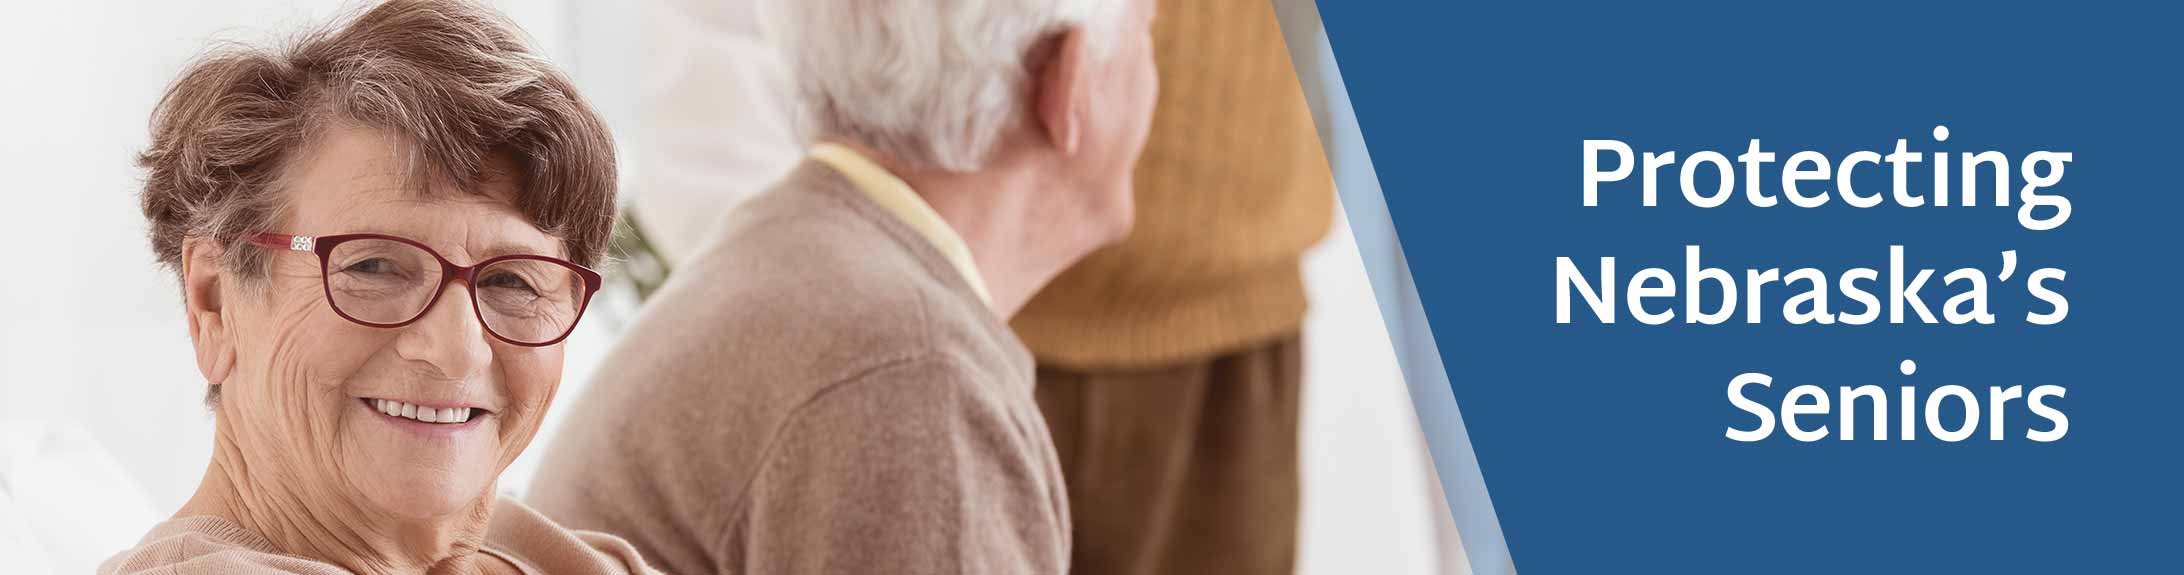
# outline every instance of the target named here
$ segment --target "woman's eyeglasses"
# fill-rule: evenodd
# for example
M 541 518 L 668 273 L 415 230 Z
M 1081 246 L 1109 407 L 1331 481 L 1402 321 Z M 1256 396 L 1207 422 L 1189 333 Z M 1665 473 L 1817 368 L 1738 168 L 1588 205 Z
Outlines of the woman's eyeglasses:
M 324 292 L 335 313 L 350 321 L 371 327 L 398 328 L 417 321 L 437 302 L 448 281 L 461 281 L 468 289 L 476 315 L 486 330 L 498 339 L 515 345 L 535 347 L 553 345 L 565 339 L 573 330 L 602 281 L 599 273 L 563 259 L 536 255 L 508 255 L 491 258 L 469 267 L 455 265 L 418 241 L 380 234 L 350 234 L 313 237 L 269 233 L 252 236 L 250 243 L 263 248 L 315 253 L 320 260 Z

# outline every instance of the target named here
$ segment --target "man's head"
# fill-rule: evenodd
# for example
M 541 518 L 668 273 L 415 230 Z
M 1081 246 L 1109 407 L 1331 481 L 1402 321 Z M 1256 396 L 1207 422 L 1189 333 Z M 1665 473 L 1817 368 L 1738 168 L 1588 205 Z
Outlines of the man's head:
M 1131 172 L 1150 126 L 1157 88 L 1150 38 L 1153 0 L 936 0 L 922 3 L 881 0 L 798 0 L 785 6 L 788 60 L 796 74 L 800 97 L 820 136 L 851 143 L 878 154 L 883 162 L 905 171 L 968 174 L 1006 169 L 1035 171 L 1040 201 L 1067 218 L 1044 225 L 1088 227 L 1105 241 L 1117 238 L 1129 228 Z

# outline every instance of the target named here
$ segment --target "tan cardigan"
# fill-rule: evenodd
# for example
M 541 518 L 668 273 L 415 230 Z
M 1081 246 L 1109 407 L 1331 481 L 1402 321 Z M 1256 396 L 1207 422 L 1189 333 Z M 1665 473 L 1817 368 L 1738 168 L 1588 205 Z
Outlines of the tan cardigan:
M 565 401 L 568 420 L 544 459 L 529 501 L 567 525 L 610 532 L 629 538 L 652 563 L 673 573 L 1061 573 L 1069 556 L 1069 521 L 1062 476 L 1045 424 L 1032 397 L 1032 357 L 935 246 L 823 163 L 805 162 L 781 184 L 735 209 L 712 245 L 674 273 L 617 345 L 585 394 Z
M 282 553 L 267 539 L 228 520 L 209 516 L 179 517 L 159 524 L 135 547 L 106 560 L 97 571 L 101 575 L 218 575 L 239 574 L 350 575 L 350 571 L 332 564 Z M 532 575 L 612 575 L 657 573 L 645 567 L 636 550 L 624 541 L 605 534 L 566 530 L 511 499 L 497 501 L 482 551 L 518 567 L 524 573 Z
M 1273 7 L 1267 0 L 1163 0 L 1152 31 L 1161 88 L 1151 133 L 1135 170 L 1135 225 L 1127 239 L 1091 255 L 1049 283 L 1011 322 L 1043 365 L 1079 369 L 1151 367 L 1198 359 L 1263 343 L 1298 329 L 1307 310 L 1299 257 L 1330 229 L 1334 199 L 1332 178 Z

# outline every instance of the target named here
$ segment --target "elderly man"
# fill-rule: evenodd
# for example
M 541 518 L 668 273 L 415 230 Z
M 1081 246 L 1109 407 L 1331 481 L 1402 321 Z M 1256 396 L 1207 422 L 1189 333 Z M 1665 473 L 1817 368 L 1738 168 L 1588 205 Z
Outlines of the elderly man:
M 1066 571 L 1070 552 L 1069 511 L 1055 450 L 1033 395 L 1033 357 L 1004 324 L 1045 282 L 1088 253 L 1125 235 L 1132 221 L 1132 170 L 1146 138 L 1157 90 L 1149 33 L 1152 8 L 1146 0 L 1014 0 L 907 2 L 801 0 L 783 5 L 792 42 L 785 51 L 821 141 L 785 180 L 735 210 L 712 245 L 674 274 L 581 398 L 536 480 L 533 504 L 569 525 L 618 533 L 668 572 L 1055 573 Z

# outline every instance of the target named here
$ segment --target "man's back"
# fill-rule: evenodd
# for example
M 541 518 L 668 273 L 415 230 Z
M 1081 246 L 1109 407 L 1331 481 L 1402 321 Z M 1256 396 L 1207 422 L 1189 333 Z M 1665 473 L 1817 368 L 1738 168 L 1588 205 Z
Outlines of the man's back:
M 1069 554 L 1068 518 L 1061 477 L 1044 422 L 1031 398 L 1031 356 L 938 250 L 824 164 L 806 163 L 775 188 L 736 210 L 719 239 L 682 269 L 652 301 L 583 396 L 564 402 L 571 415 L 535 481 L 531 503 L 574 528 L 601 530 L 625 537 L 668 572 L 1061 572 Z

